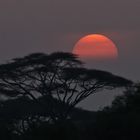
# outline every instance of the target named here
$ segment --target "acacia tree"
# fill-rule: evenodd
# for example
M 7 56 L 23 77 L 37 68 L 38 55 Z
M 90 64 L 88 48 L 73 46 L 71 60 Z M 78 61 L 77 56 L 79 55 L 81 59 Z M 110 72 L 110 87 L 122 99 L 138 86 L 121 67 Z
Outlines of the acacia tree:
M 40 53 L 37 53 L 26 56 L 22 58 L 14 59 L 10 62 L 6 64 L 0 65 L 0 93 L 8 97 L 12 97 L 17 98 L 23 96 L 25 96 L 32 100 L 43 108 L 49 114 L 49 118 L 54 122 L 58 120 L 66 119 L 68 116 L 70 111 L 80 102 L 86 98 L 90 95 L 96 93 L 96 92 L 105 88 L 111 88 L 126 86 L 132 83 L 130 81 L 125 79 L 104 71 L 94 70 L 90 70 L 83 67 L 81 61 L 78 60 L 76 56 L 70 53 L 55 53 L 48 55 Z M 39 99 L 43 97 L 43 101 Z

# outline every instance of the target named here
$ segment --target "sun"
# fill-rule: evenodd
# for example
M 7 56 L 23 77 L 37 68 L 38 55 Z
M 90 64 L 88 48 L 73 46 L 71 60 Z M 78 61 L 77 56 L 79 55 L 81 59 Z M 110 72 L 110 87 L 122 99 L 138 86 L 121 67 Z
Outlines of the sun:
M 115 44 L 112 40 L 105 36 L 100 34 L 92 34 L 81 38 L 75 45 L 73 49 L 72 53 L 78 55 L 80 57 L 84 58 L 101 59 L 113 59 L 118 57 L 118 50 Z

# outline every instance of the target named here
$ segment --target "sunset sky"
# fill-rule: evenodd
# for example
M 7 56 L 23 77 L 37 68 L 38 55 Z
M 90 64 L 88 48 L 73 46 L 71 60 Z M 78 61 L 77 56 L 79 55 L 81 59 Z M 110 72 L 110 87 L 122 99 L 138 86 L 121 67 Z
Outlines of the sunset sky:
M 110 38 L 116 45 L 119 51 L 119 55 L 118 60 L 114 61 L 108 61 L 96 62 L 91 60 L 87 62 L 87 66 L 93 68 L 106 70 L 133 80 L 136 81 L 140 81 L 140 14 L 140 0 L 1 0 L 0 3 L 0 62 L 3 63 L 8 61 L 9 59 L 26 55 L 30 53 L 37 52 L 41 52 L 50 53 L 56 51 L 72 52 L 74 46 L 79 39 L 86 35 L 91 34 L 102 34 Z

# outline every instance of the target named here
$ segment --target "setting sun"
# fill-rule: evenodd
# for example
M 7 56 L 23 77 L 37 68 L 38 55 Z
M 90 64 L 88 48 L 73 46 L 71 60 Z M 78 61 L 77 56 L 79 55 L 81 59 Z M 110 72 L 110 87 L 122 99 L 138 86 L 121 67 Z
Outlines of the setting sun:
M 72 52 L 75 54 L 76 54 L 80 57 L 90 58 L 99 59 L 113 59 L 118 57 L 118 50 L 116 46 L 111 39 L 110 39 L 103 35 L 97 34 L 90 34 L 92 35 L 88 35 L 82 38 L 78 41 L 74 47 Z

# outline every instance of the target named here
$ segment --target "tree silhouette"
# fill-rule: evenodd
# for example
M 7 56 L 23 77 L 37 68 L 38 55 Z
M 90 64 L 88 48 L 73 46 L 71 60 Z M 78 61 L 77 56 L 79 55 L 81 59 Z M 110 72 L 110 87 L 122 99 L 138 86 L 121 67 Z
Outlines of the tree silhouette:
M 132 82 L 128 80 L 123 78 L 104 71 L 94 70 L 83 68 L 81 61 L 78 60 L 76 56 L 70 53 L 63 53 L 59 52 L 57 53 L 53 53 L 49 55 L 38 53 L 32 54 L 21 58 L 13 59 L 10 63 L 0 65 L 0 93 L 9 98 L 13 98 L 26 97 L 31 101 L 33 101 L 37 104 L 48 113 L 47 116 L 49 120 L 54 122 L 67 119 L 71 110 L 80 102 L 86 98 L 90 95 L 96 93 L 96 92 L 105 88 L 110 89 L 117 87 L 127 86 L 131 84 Z
M 97 139 L 107 139 L 111 140 L 113 139 L 118 140 L 116 139 L 123 140 L 128 140 L 140 138 L 140 132 L 139 134 L 140 126 L 140 84 L 138 83 L 137 83 L 129 87 L 125 90 L 123 95 L 117 96 L 113 101 L 111 106 L 110 107 L 106 107 L 101 111 L 99 111 L 96 115 L 96 120 L 94 124 L 92 123 L 89 128 L 90 134 L 94 133 L 96 135 Z
M 111 110 L 115 112 L 124 112 L 124 113 L 133 111 L 134 112 L 139 112 L 140 108 L 140 83 L 136 83 L 134 84 L 130 87 L 126 88 L 126 89 L 123 94 L 124 95 L 117 96 L 113 101 L 111 107 L 107 108 L 105 108 L 106 111 L 106 109 L 110 111 L 111 111 Z

